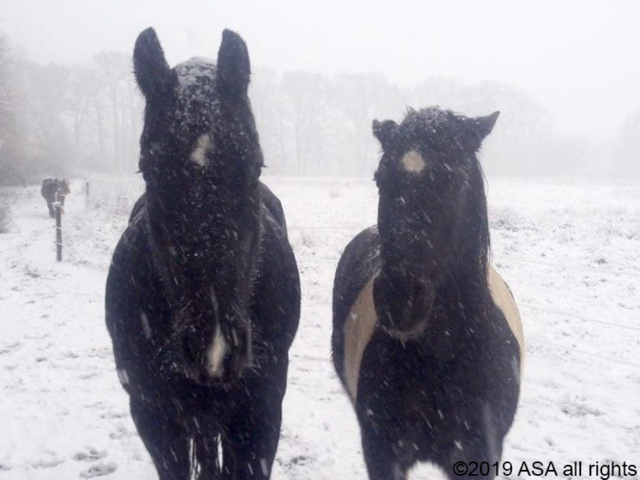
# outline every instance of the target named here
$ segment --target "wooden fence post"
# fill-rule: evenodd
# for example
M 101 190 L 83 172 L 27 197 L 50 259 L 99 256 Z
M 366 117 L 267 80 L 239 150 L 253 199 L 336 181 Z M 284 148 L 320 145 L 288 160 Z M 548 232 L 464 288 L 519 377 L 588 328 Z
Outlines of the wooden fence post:
M 62 262 L 62 227 L 61 220 L 62 208 L 62 204 L 58 197 L 57 191 L 56 194 L 54 206 L 56 214 L 55 216 L 56 220 L 56 258 L 58 262 Z

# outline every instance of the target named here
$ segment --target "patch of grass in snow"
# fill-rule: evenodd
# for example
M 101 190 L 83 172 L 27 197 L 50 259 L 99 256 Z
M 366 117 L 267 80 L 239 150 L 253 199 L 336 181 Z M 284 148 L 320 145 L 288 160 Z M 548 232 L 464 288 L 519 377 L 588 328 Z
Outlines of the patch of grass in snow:
M 513 209 L 509 207 L 494 207 L 490 209 L 490 228 L 496 230 L 504 230 L 514 232 L 521 230 L 524 222 L 522 216 Z
M 119 216 L 128 217 L 135 203 L 143 192 L 143 185 L 140 178 L 136 177 L 105 176 L 91 179 L 90 184 L 90 195 L 86 200 L 87 209 L 101 211 Z
M 302 236 L 302 243 L 305 247 L 309 248 L 313 248 L 315 245 L 315 241 L 314 236 L 310 234 L 304 233 Z

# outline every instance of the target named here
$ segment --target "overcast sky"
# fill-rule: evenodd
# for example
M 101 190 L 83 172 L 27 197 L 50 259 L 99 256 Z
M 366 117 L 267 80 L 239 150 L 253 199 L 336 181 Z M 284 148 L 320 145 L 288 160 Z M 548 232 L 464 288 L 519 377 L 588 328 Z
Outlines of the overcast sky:
M 65 63 L 88 61 L 95 52 L 104 49 L 132 51 L 137 33 L 149 26 L 155 26 L 171 65 L 193 56 L 215 57 L 223 28 L 233 28 L 246 39 L 254 66 L 267 66 L 280 71 L 303 69 L 331 74 L 339 72 L 379 71 L 392 81 L 408 86 L 427 76 L 448 76 L 470 83 L 493 79 L 527 91 L 551 112 L 561 130 L 588 134 L 598 141 L 605 140 L 619 128 L 625 116 L 640 105 L 640 1 L 537 0 L 441 1 L 306 0 L 302 1 L 242 0 L 0 0 L 0 29 L 34 61 Z

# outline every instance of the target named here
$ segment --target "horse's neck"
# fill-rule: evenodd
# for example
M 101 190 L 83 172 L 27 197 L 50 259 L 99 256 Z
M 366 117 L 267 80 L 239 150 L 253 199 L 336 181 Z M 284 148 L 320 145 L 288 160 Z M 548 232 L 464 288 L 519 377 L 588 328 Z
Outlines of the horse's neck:
M 480 331 L 482 323 L 486 317 L 487 308 L 490 297 L 487 282 L 479 268 L 475 271 L 463 271 L 451 272 L 439 286 L 436 293 L 436 302 L 431 312 L 432 317 L 428 323 L 424 338 L 432 354 L 443 360 L 450 360 L 455 357 L 457 353 L 467 345 L 469 335 L 476 331 Z
M 436 294 L 438 299 L 443 302 L 448 309 L 454 308 L 456 310 L 465 312 L 471 315 L 476 315 L 481 312 L 486 308 L 487 301 L 490 297 L 488 286 L 488 281 L 485 269 L 484 270 L 480 265 L 476 266 L 457 269 L 450 272 L 445 276 L 445 279 L 438 288 Z

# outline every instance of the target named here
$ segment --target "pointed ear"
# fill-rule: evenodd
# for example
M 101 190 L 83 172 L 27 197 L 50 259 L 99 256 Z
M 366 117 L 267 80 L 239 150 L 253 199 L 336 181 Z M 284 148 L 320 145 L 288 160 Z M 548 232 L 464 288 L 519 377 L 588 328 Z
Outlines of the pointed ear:
M 153 28 L 148 28 L 139 35 L 136 42 L 134 50 L 134 71 L 137 83 L 142 93 L 148 101 L 154 98 L 162 97 L 170 92 L 173 85 L 173 76 L 170 68 L 165 58 L 163 51 L 156 34 Z
M 374 136 L 379 140 L 383 149 L 387 148 L 389 146 L 395 130 L 398 126 L 394 120 L 388 120 L 381 122 L 375 119 L 372 124 L 372 128 Z
M 500 113 L 501 112 L 497 111 L 489 115 L 470 119 L 472 128 L 480 143 L 490 134 L 494 127 Z
M 219 93 L 223 96 L 229 98 L 236 98 L 245 97 L 247 94 L 251 71 L 248 51 L 245 43 L 239 35 L 229 30 L 224 30 L 222 41 L 218 54 L 217 67 L 217 88 Z

